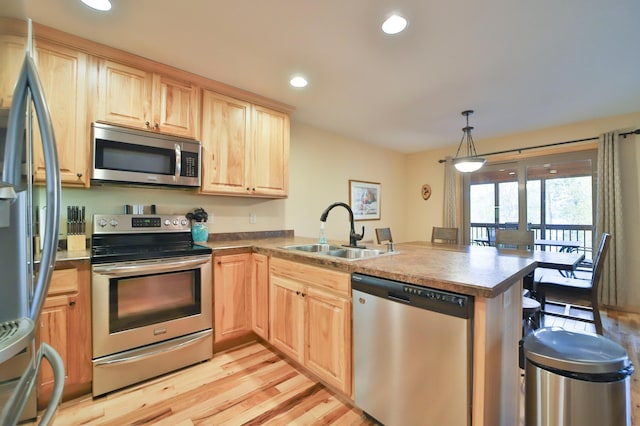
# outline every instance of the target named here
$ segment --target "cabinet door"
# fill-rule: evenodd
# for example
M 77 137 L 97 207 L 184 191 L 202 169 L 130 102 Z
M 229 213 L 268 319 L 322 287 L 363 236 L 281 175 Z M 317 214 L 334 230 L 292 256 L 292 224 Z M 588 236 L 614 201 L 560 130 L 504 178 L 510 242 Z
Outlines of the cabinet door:
M 65 383 L 63 396 L 65 400 L 85 393 L 90 390 L 92 378 L 91 362 L 90 297 L 89 287 L 90 283 L 89 262 L 74 262 L 70 265 L 65 265 L 66 269 L 57 269 L 53 272 L 48 295 L 42 311 L 36 337 L 38 347 L 41 341 L 48 343 L 61 355 L 65 368 Z M 44 360 L 38 375 L 37 395 L 38 407 L 43 408 L 49 401 L 53 385 L 53 373 L 48 363 Z
M 154 109 L 153 116 L 153 122 L 158 124 L 156 130 L 165 133 L 169 133 L 185 137 L 196 138 L 196 127 L 198 115 L 198 88 L 194 85 L 189 83 L 178 81 L 169 77 L 161 75 L 154 75 L 154 94 L 152 104 Z
M 306 321 L 305 321 L 307 348 L 305 355 L 305 366 L 327 382 L 343 392 L 347 395 L 351 395 L 351 300 L 309 287 L 305 295 L 306 303 Z
M 247 147 L 249 135 L 250 115 L 250 104 L 206 90 L 204 90 L 202 97 L 202 126 L 201 130 L 202 148 L 202 193 L 211 193 L 246 194 L 248 188 L 246 184 L 247 164 Z
M 73 314 L 69 311 L 75 307 L 71 305 L 73 299 L 69 296 L 47 297 L 40 317 L 39 338 L 40 342 L 45 342 L 52 346 L 58 353 L 63 361 L 65 370 L 65 384 L 71 381 L 69 375 L 75 374 L 69 367 L 69 342 L 70 344 L 69 331 L 70 317 Z M 43 399 L 49 399 L 53 385 L 53 372 L 48 362 L 44 361 L 38 375 L 38 400 L 40 405 Z
M 269 280 L 270 292 L 270 306 L 269 311 L 270 319 L 269 323 L 270 331 L 270 342 L 288 356 L 300 363 L 304 362 L 304 308 L 303 287 L 293 281 L 277 275 L 270 274 Z
M 88 167 L 89 163 L 87 151 L 89 136 L 87 110 L 87 55 L 58 45 L 39 40 L 37 41 L 36 58 L 40 76 L 50 110 L 56 139 L 61 181 L 62 184 L 88 187 L 89 183 Z M 43 154 L 40 135 L 39 131 L 34 131 L 34 164 L 35 180 L 41 182 L 46 180 Z
M 252 261 L 251 293 L 252 299 L 251 307 L 252 317 L 252 329 L 256 334 L 266 340 L 268 340 L 269 324 L 269 282 L 268 257 L 260 254 L 252 254 Z
M 2 73 L 0 73 L 0 108 L 5 109 L 10 109 L 16 82 L 25 57 L 26 37 L 22 36 L 6 34 L 0 35 L 0 64 L 2 64 Z
M 107 60 L 101 60 L 99 64 L 98 119 L 106 122 L 139 128 L 148 129 L 153 129 L 150 111 L 150 104 L 152 96 L 152 85 L 153 79 L 151 73 Z
M 249 181 L 252 194 L 265 196 L 282 197 L 286 196 L 288 191 L 289 145 L 289 115 L 258 106 L 253 106 L 252 126 L 253 132 L 252 137 Z
M 247 334 L 251 329 L 250 313 L 248 309 L 251 272 L 251 253 L 233 255 L 219 256 L 214 257 L 214 342 L 218 342 Z

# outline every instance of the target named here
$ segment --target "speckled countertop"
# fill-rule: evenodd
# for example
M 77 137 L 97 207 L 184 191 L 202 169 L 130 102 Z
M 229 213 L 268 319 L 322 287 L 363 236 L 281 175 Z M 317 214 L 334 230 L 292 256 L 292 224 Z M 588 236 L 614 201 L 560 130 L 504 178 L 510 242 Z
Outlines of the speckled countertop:
M 433 245 L 429 242 L 413 242 L 396 244 L 396 252 L 391 255 L 349 261 L 324 255 L 284 249 L 288 245 L 315 243 L 315 239 L 298 237 L 280 237 L 264 239 L 250 239 L 231 241 L 210 241 L 205 244 L 214 249 L 214 254 L 232 250 L 236 251 L 249 250 L 264 254 L 348 272 L 355 272 L 476 296 L 491 298 L 505 291 L 518 279 L 526 275 L 535 269 L 537 262 L 527 252 L 500 251 L 493 247 Z M 368 245 L 366 247 L 384 249 L 384 246 Z M 329 243 L 339 245 L 345 241 L 329 241 Z
M 436 245 L 421 241 L 396 244 L 396 250 L 394 254 L 350 261 L 325 255 L 286 249 L 282 247 L 291 245 L 315 243 L 315 239 L 294 236 L 293 231 L 274 231 L 260 234 L 257 239 L 254 234 L 210 234 L 209 241 L 203 244 L 212 248 L 214 255 L 250 251 L 350 273 L 355 272 L 476 296 L 491 298 L 503 292 L 519 279 L 534 270 L 536 266 L 546 266 L 545 261 L 563 261 L 568 265 L 579 260 L 578 255 L 538 252 L 519 252 L 511 250 L 499 250 L 493 247 Z M 90 250 L 83 252 L 59 252 L 57 256 L 58 261 L 90 259 Z M 366 245 L 370 248 L 386 249 L 384 246 Z M 328 241 L 332 244 L 341 245 L 346 241 Z

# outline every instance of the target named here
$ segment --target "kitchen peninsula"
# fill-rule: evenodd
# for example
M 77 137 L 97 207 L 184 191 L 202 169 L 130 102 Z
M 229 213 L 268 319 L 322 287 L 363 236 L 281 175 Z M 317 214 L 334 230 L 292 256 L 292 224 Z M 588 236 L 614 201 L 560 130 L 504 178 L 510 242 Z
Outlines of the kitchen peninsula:
M 333 258 L 319 254 L 286 249 L 287 246 L 316 242 L 306 238 L 279 238 L 251 241 L 211 241 L 207 244 L 214 249 L 214 255 L 244 248 L 270 258 L 273 273 L 274 264 L 277 270 L 275 278 L 280 279 L 279 274 L 289 275 L 299 268 L 313 267 L 315 276 L 323 270 L 328 274 L 340 272 L 346 275 L 355 272 L 427 287 L 474 296 L 472 329 L 470 398 L 472 402 L 470 409 L 471 425 L 512 425 L 518 423 L 519 391 L 518 347 L 521 331 L 521 304 L 522 278 L 535 269 L 537 262 L 530 254 L 487 247 L 433 245 L 427 242 L 420 242 L 397 244 L 395 253 L 354 261 Z M 350 280 L 342 280 L 344 294 L 351 294 Z M 429 375 L 425 374 L 425 386 L 439 386 L 429 382 Z M 456 368 L 444 362 L 436 368 Z M 350 385 L 344 393 L 353 398 Z M 345 321 L 350 324 L 352 319 L 349 315 Z M 274 287 L 273 274 L 269 286 Z M 311 273 L 300 280 L 306 281 Z M 351 359 L 350 347 L 347 359 Z M 343 340 L 351 343 L 350 337 Z M 273 333 L 270 338 L 273 344 Z

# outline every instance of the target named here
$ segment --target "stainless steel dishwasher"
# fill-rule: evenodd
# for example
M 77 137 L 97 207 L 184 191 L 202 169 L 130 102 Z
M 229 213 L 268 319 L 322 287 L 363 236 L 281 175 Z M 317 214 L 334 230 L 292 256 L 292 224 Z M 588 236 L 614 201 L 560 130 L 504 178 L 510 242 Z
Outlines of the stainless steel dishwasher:
M 355 273 L 352 277 L 355 396 L 356 405 L 376 421 L 387 426 L 404 425 L 469 425 L 471 412 L 471 368 L 473 297 Z

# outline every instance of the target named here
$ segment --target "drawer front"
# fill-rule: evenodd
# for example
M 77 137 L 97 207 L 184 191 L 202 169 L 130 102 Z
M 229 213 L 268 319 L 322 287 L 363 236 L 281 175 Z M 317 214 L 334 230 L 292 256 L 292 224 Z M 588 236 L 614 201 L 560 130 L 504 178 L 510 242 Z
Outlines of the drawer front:
M 350 274 L 341 272 L 277 258 L 271 258 L 270 263 L 270 273 L 293 279 L 295 281 L 308 284 L 325 289 L 350 297 L 351 289 Z
M 49 296 L 53 295 L 69 293 L 78 291 L 78 270 L 75 268 L 71 268 L 67 269 L 58 269 L 53 271 L 48 294 Z

